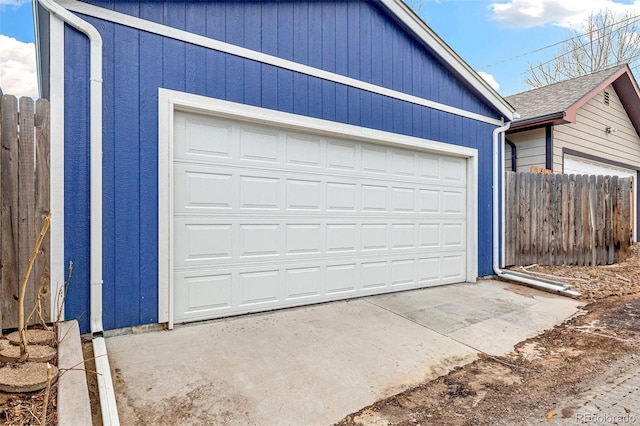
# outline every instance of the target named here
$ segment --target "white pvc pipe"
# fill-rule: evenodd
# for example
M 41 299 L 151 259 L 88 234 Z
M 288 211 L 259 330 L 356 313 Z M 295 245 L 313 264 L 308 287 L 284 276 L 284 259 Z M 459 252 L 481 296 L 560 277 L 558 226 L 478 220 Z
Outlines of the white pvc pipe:
M 93 337 L 93 344 L 103 423 L 105 425 L 120 425 L 119 420 L 105 342 L 102 336 L 103 329 L 102 318 L 102 166 L 102 39 L 97 29 L 52 0 L 38 0 L 39 4 L 50 13 L 86 35 L 90 42 L 90 326 Z
M 504 190 L 501 190 L 499 176 L 503 176 L 502 182 L 504 182 L 504 161 L 502 153 L 504 153 L 504 144 L 499 140 L 510 127 L 510 122 L 502 126 L 494 129 L 493 134 L 493 270 L 496 275 L 502 278 L 520 283 L 546 291 L 552 292 L 571 297 L 577 297 L 581 294 L 570 289 L 570 285 L 549 280 L 544 280 L 509 271 L 502 270 L 500 262 L 504 254 L 502 247 L 504 247 L 504 235 L 503 233 L 502 245 L 500 244 L 501 226 L 504 222 L 505 218 L 504 205 L 506 199 Z

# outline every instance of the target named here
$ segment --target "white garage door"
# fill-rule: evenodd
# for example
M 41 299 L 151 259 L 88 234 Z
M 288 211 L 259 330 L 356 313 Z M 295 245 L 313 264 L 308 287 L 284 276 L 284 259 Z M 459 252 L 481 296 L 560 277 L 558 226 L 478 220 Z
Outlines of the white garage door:
M 173 166 L 173 239 L 174 321 L 180 322 L 218 317 L 441 284 L 461 282 L 466 279 L 466 159 L 346 140 L 340 140 L 190 113 L 175 112 Z
M 625 178 L 632 177 L 635 184 L 637 174 L 635 170 L 620 167 L 604 163 L 587 160 L 582 158 L 565 155 L 564 160 L 564 174 L 580 174 L 612 176 L 616 176 Z M 633 233 L 632 237 L 634 241 L 637 241 L 637 227 L 636 227 L 638 211 L 637 202 L 632 195 L 632 202 L 633 210 L 631 216 L 631 228 Z
M 564 174 L 581 174 L 610 176 L 629 177 L 635 177 L 637 173 L 633 170 L 618 167 L 604 163 L 592 161 L 571 156 L 564 155 Z

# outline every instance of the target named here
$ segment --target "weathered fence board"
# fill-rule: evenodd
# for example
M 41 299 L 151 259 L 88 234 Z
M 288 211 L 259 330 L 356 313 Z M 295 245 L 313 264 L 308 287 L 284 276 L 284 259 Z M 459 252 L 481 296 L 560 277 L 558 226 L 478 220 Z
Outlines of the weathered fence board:
M 17 327 L 17 303 L 19 282 L 25 271 L 44 217 L 49 211 L 49 103 L 45 100 L 39 100 L 34 103 L 33 99 L 24 97 L 19 100 L 10 95 L 2 95 L 0 90 L 0 139 L 2 146 L 0 157 L 0 238 L 1 243 L 0 256 L 1 271 L 0 278 L 0 335 L 2 329 Z M 25 310 L 28 314 L 36 303 L 39 290 L 43 285 L 47 293 L 49 288 L 49 240 L 46 238 L 37 257 L 36 264 L 28 282 L 25 298 Z M 48 294 L 42 300 L 44 319 L 49 320 L 50 298 Z M 34 317 L 32 323 L 38 320 Z
M 35 225 L 35 170 L 34 157 L 35 153 L 34 142 L 34 103 L 32 98 L 21 97 L 19 103 L 19 130 L 18 167 L 19 171 L 18 182 L 18 213 L 19 217 L 18 230 L 19 241 L 18 245 L 19 263 L 19 279 L 27 268 L 28 262 L 35 243 L 36 236 Z M 25 297 L 25 304 L 27 312 L 35 303 L 35 288 L 33 274 L 31 274 L 28 281 Z
M 35 211 L 36 229 L 40 228 L 50 211 L 50 120 L 49 101 L 39 98 L 36 102 L 35 127 L 36 131 L 35 136 L 36 156 L 35 181 Z M 50 243 L 49 232 L 44 237 L 34 268 L 34 282 L 37 290 L 42 289 L 42 296 L 48 302 L 42 301 L 43 316 L 54 321 L 50 314 L 50 258 L 49 251 Z
M 505 177 L 506 197 L 505 246 L 505 262 L 506 266 L 535 264 L 548 265 L 596 265 L 616 263 L 625 256 L 630 245 L 632 210 L 632 179 L 606 176 L 570 175 L 508 172 Z

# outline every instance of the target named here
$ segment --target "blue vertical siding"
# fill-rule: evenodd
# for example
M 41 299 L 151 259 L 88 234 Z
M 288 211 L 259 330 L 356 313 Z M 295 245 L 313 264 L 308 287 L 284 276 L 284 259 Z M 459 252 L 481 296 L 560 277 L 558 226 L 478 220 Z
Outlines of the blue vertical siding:
M 65 246 L 65 272 L 69 261 L 73 261 L 73 275 L 69 285 L 65 306 L 66 318 L 77 318 L 83 326 L 83 331 L 87 332 L 89 321 L 89 209 L 90 198 L 89 183 L 89 152 L 87 143 L 89 136 L 89 60 L 88 51 L 89 43 L 86 37 L 77 31 L 67 27 L 64 32 L 67 43 L 64 54 L 66 64 L 73 63 L 73 67 L 66 66 L 65 75 L 65 94 L 64 111 L 66 119 L 64 132 L 65 138 L 64 180 L 65 192 L 64 196 L 65 214 L 64 222 L 65 228 L 64 242 Z
M 101 32 L 104 43 L 104 148 L 103 152 L 104 324 L 106 329 L 157 322 L 158 248 L 158 88 L 167 88 L 247 104 L 479 149 L 479 275 L 491 274 L 491 133 L 494 126 L 327 81 L 84 16 Z M 100 3 L 104 7 L 269 53 L 399 90 L 495 116 L 495 112 L 473 93 L 392 21 L 377 4 L 346 2 L 194 2 L 176 1 Z M 67 317 L 79 317 L 83 331 L 88 329 L 89 236 L 88 125 L 88 43 L 85 36 L 66 28 L 65 122 L 65 258 L 74 261 L 74 275 L 66 308 Z
M 139 319 L 138 323 L 143 324 L 157 322 L 158 316 L 158 256 L 158 189 L 157 184 L 158 168 L 158 125 L 157 121 L 158 95 L 157 83 L 164 80 L 163 57 L 157 53 L 162 51 L 163 41 L 162 36 L 140 32 L 140 39 L 139 62 L 140 66 L 139 91 L 139 165 L 140 180 L 138 184 L 138 191 L 140 199 L 139 221 L 141 225 L 140 230 L 140 245 L 142 249 L 140 253 L 140 298 Z M 163 10 L 148 3 L 142 3 L 139 16 L 146 19 L 156 16 L 161 16 Z M 111 320 L 115 325 L 115 315 Z
M 373 68 L 383 63 L 388 64 L 394 74 L 401 74 L 409 67 L 402 59 L 410 58 L 413 63 L 413 74 L 421 75 L 427 84 L 412 88 L 410 82 L 394 75 L 383 82 L 383 86 L 450 105 L 452 97 L 463 99 L 473 89 L 450 69 L 438 61 L 431 49 L 399 25 L 383 5 L 374 1 L 359 2 L 349 1 L 299 1 L 293 0 L 271 1 L 205 1 L 199 2 L 180 0 L 129 0 L 125 2 L 114 2 L 139 4 L 139 8 L 128 7 L 130 14 L 137 16 L 143 8 L 164 8 L 165 15 L 146 15 L 145 19 L 263 52 L 376 84 L 381 84 L 373 76 L 369 77 L 366 66 L 362 68 L 362 62 L 371 63 Z M 465 109 L 484 115 L 499 117 L 495 110 L 487 103 L 474 94 L 465 100 Z M 312 44 L 308 44 L 308 50 L 315 53 L 304 58 L 297 56 L 293 47 L 297 34 L 304 34 L 305 39 L 316 42 L 312 45 L 322 49 L 311 50 Z M 88 0 L 89 3 L 116 10 L 113 1 Z M 188 29 L 185 18 L 185 9 L 190 11 Z M 367 33 L 373 42 L 370 50 Z

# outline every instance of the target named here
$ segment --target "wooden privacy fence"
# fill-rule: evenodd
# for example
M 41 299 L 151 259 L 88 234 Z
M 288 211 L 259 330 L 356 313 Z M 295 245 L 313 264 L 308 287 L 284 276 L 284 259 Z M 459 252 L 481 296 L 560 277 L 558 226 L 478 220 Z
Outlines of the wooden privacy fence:
M 45 218 L 49 211 L 49 102 L 42 99 L 35 101 L 31 98 L 23 97 L 18 100 L 15 96 L 3 95 L 0 89 L 0 139 L 2 146 L 2 152 L 0 158 L 0 264 L 1 270 L 0 281 L 0 330 L 17 327 L 17 303 L 19 282 L 27 267 L 28 261 Z M 39 252 L 27 286 L 25 301 L 25 310 L 27 315 L 36 303 L 37 295 L 41 288 L 46 293 L 42 299 L 43 316 L 48 320 L 50 315 L 49 278 L 49 239 L 47 234 Z
M 505 266 L 519 266 L 535 264 L 546 265 L 599 265 L 615 263 L 623 259 L 631 243 L 632 216 L 632 179 L 607 176 L 527 173 L 507 172 L 505 178 L 506 199 L 505 234 Z

